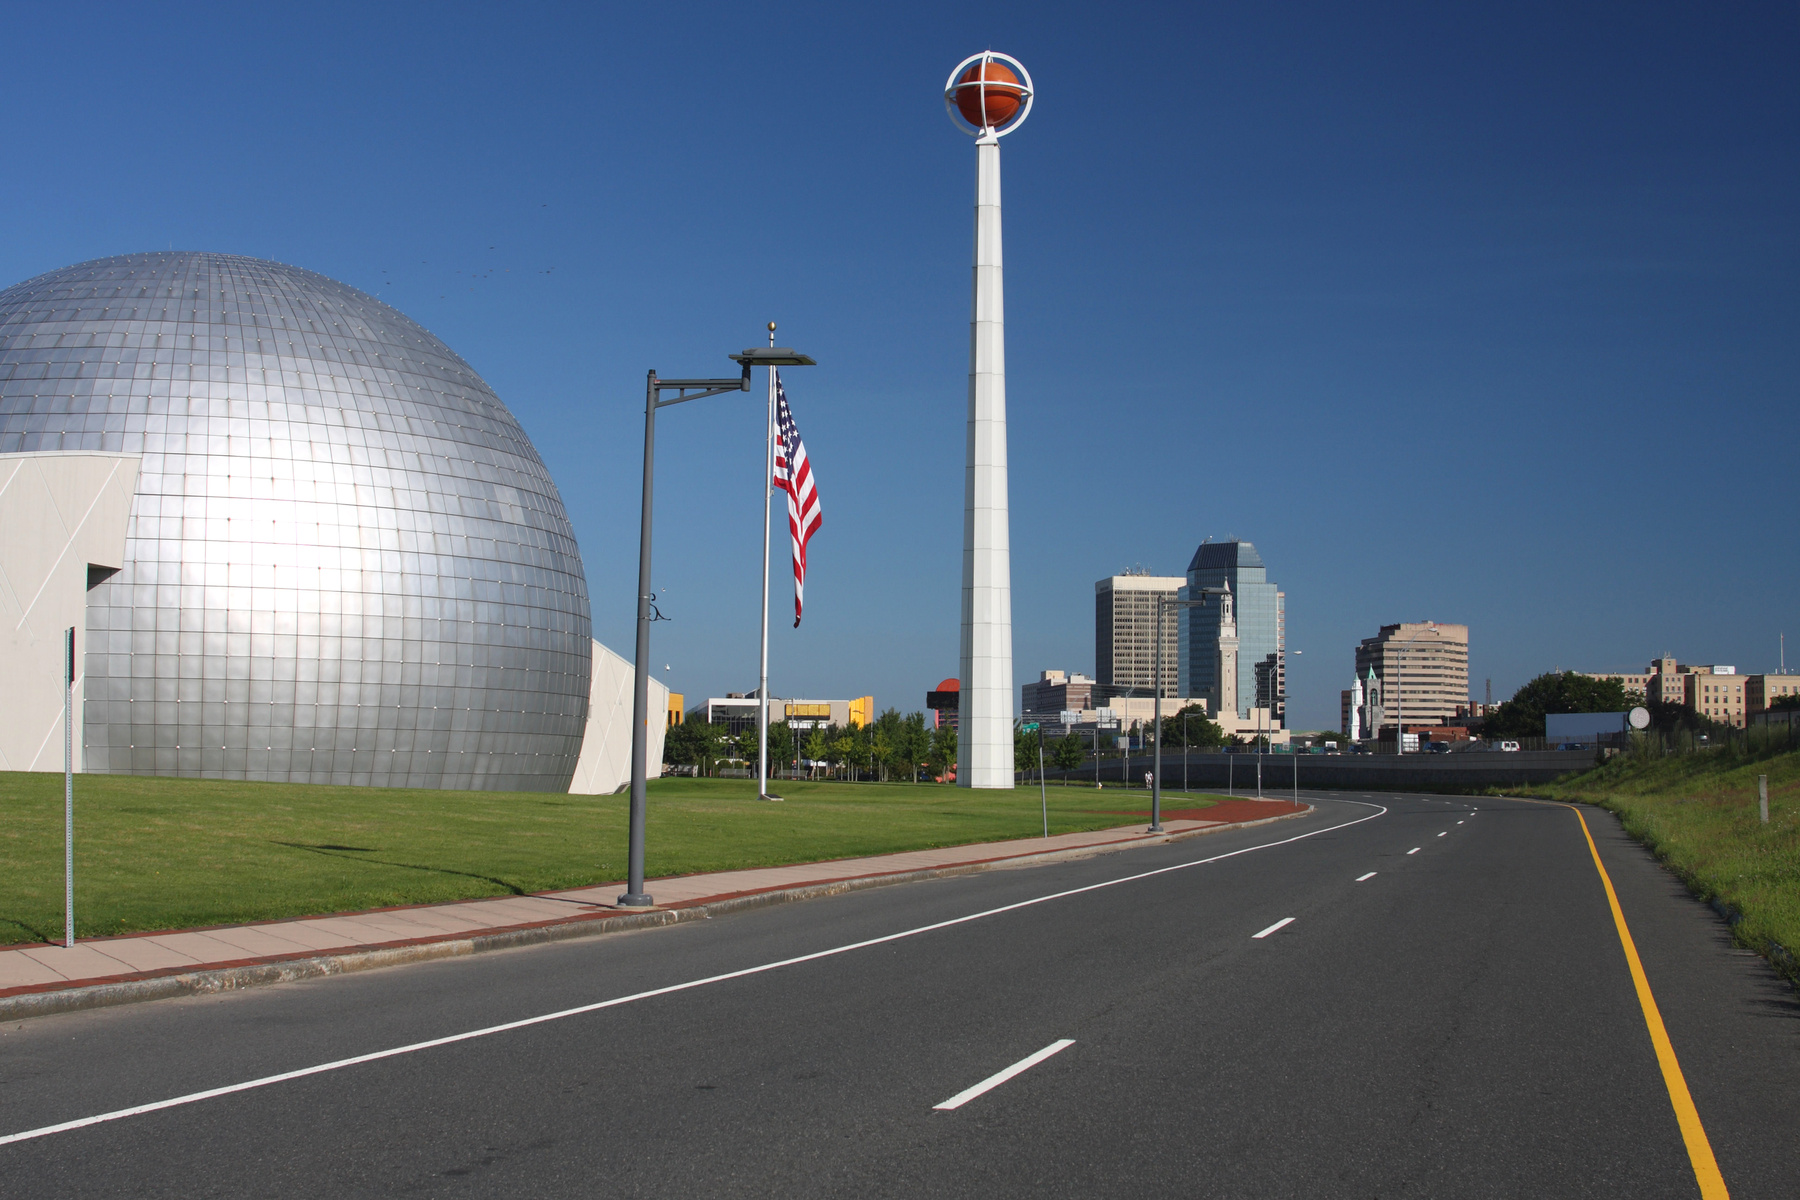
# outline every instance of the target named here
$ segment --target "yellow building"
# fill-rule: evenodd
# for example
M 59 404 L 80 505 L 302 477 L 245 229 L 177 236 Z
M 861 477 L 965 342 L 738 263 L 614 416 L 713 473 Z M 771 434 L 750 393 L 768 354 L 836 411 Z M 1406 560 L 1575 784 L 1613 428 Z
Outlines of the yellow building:
M 670 693 L 668 699 L 667 726 L 671 728 L 684 722 L 684 695 L 679 693 Z

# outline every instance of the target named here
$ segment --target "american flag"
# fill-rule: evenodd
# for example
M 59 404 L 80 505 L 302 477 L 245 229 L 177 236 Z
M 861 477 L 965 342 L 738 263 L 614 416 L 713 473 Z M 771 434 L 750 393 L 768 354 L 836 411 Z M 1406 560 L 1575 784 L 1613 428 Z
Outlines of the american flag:
M 785 390 L 777 378 L 777 438 L 773 484 L 786 493 L 792 545 L 795 606 L 795 628 L 801 623 L 808 542 L 822 522 L 822 512 L 805 449 L 785 397 Z

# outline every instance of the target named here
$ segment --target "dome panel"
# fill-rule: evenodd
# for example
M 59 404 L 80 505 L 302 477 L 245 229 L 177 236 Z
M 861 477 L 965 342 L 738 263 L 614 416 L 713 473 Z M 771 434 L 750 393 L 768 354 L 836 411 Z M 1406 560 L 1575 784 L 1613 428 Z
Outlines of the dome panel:
M 84 769 L 101 772 L 401 786 L 566 791 L 580 752 L 591 665 L 588 597 L 578 550 L 558 492 L 521 426 L 483 380 L 440 340 L 374 297 L 309 271 L 244 257 L 186 252 L 116 256 L 54 271 L 0 292 L 0 454 L 107 452 L 141 459 L 122 565 L 87 593 Z

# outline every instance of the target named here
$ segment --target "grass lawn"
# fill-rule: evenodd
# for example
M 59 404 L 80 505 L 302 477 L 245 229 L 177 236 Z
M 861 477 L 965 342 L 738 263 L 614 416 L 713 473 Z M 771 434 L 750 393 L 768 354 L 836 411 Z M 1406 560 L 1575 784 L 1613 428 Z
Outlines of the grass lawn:
M 76 926 L 85 937 L 569 888 L 624 878 L 628 797 L 416 790 L 83 775 L 76 777 Z M 972 791 L 941 785 L 781 782 L 786 803 L 757 802 L 754 781 L 669 779 L 650 783 L 646 870 L 650 877 L 813 861 L 1030 836 L 1042 832 L 1038 790 Z M 0 772 L 0 943 L 60 940 L 63 921 L 63 780 L 59 774 Z M 1145 793 L 1057 787 L 1048 791 L 1052 834 L 1132 824 L 1126 813 L 1149 806 Z M 1165 809 L 1210 807 L 1214 799 L 1165 793 Z
M 1535 790 L 1534 794 L 1597 803 L 1619 814 L 1628 832 L 1646 844 L 1703 898 L 1721 900 L 1744 914 L 1735 934 L 1745 946 L 1770 954 L 1770 941 L 1800 955 L 1800 753 L 1752 754 L 1731 747 L 1678 757 L 1643 759 L 1621 756 L 1598 768 Z M 1771 823 L 1759 823 L 1756 776 L 1769 776 Z M 1770 955 L 1792 975 L 1794 962 Z

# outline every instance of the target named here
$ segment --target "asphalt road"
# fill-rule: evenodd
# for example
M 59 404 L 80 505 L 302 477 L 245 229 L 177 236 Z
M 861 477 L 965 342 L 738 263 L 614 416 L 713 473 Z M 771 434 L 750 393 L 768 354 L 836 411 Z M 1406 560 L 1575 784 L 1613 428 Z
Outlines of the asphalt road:
M 676 990 L 0 1146 L 0 1192 L 8 1196 L 122 1195 L 897 1196 L 1695 1196 L 1700 1194 L 1598 875 L 1571 810 L 1526 802 L 1337 794 L 1306 818 L 1076 862 L 889 887 L 662 929 L 244 992 L 37 1019 L 0 1030 L 0 1136 L 666 988 Z M 1597 810 L 1586 810 L 1725 1181 L 1736 1198 L 1800 1196 L 1800 1005 L 1790 989 Z M 1062 1040 L 1072 1043 L 952 1110 L 935 1107 Z

